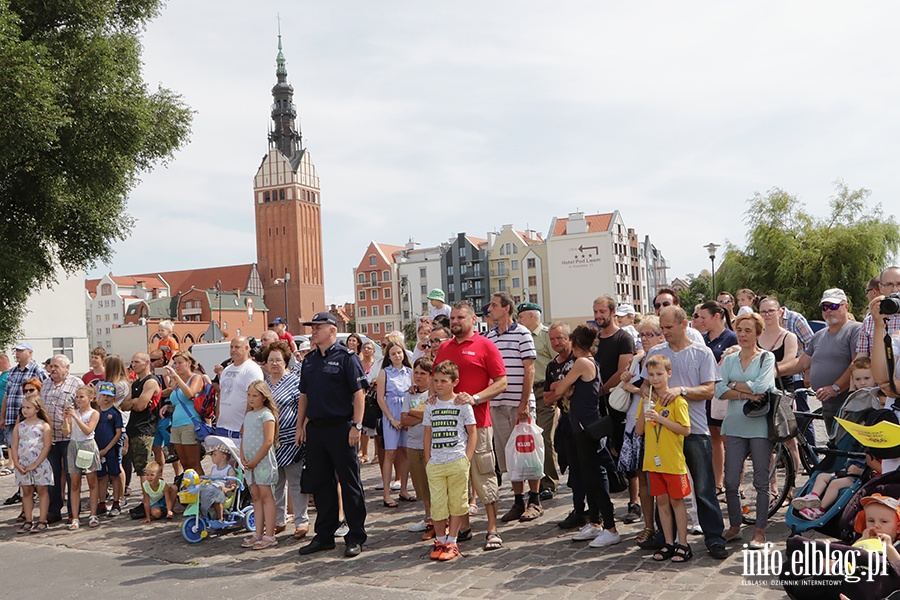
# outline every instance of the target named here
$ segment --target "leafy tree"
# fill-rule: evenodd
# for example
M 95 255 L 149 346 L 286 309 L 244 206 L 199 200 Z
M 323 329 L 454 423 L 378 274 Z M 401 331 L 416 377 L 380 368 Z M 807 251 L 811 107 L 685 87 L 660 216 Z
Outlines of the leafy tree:
M 708 272 L 704 270 L 700 275 L 688 274 L 687 278 L 689 285 L 688 289 L 683 290 L 678 293 L 680 303 L 689 316 L 696 305 L 712 299 L 710 294 L 711 290 L 711 282 Z
M 407 348 L 412 351 L 415 350 L 418 339 L 417 332 L 417 322 L 412 320 L 404 325 L 403 330 L 404 338 Z
M 865 287 L 869 279 L 879 274 L 900 246 L 900 229 L 893 216 L 884 217 L 880 205 L 869 208 L 866 201 L 871 192 L 863 188 L 852 190 L 842 181 L 837 181 L 835 194 L 829 199 L 830 215 L 823 219 L 817 219 L 805 211 L 802 203 L 794 196 L 776 187 L 763 194 L 758 192 L 748 201 L 749 207 L 745 214 L 745 221 L 748 225 L 747 244 L 744 250 L 728 243 L 724 260 L 716 274 L 718 289 L 732 291 L 745 287 L 752 289 L 759 295 L 770 293 L 778 296 L 782 303 L 810 317 L 820 319 L 819 301 L 824 290 L 836 287 L 843 289 L 849 297 L 851 309 L 858 319 L 866 313 Z
M 16 336 L 29 294 L 43 285 L 52 285 L 57 266 L 70 273 L 112 258 L 111 244 L 128 236 L 134 220 L 126 213 L 126 198 L 139 181 L 139 175 L 159 163 L 165 164 L 188 139 L 192 113 L 178 95 L 162 87 L 151 93 L 141 78 L 140 35 L 147 22 L 159 13 L 162 0 L 54 0 L 0 0 L 0 193 L 0 294 L 5 308 L 0 312 L 0 346 L 8 343 Z

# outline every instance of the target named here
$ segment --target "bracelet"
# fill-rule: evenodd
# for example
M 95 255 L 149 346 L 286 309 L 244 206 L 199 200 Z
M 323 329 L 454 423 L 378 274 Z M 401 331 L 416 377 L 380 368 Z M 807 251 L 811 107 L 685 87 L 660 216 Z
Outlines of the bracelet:
M 743 392 L 739 391 L 739 398 L 737 399 L 742 400 L 743 400 Z

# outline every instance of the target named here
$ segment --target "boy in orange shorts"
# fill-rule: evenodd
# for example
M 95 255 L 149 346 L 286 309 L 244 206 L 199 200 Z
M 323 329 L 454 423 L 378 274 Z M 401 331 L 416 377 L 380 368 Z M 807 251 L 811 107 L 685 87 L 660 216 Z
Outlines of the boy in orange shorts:
M 649 399 L 642 399 L 637 409 L 636 434 L 645 436 L 643 468 L 647 473 L 651 495 L 656 498 L 660 522 L 665 536 L 665 543 L 652 557 L 657 561 L 687 562 L 693 555 L 687 541 L 687 513 L 684 499 L 691 492 L 683 449 L 684 437 L 690 434 L 690 424 L 687 401 L 680 395 L 665 406 L 659 403 L 659 398 L 669 392 L 668 381 L 672 374 L 670 361 L 666 356 L 654 355 L 647 362 L 647 373 L 650 386 Z M 679 544 L 675 542 L 676 526 Z

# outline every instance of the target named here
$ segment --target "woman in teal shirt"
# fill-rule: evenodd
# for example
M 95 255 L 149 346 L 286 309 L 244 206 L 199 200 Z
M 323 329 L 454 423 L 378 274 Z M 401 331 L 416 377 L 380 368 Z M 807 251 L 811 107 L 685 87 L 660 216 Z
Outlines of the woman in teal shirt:
M 170 437 L 184 470 L 193 469 L 200 475 L 204 474 L 201 464 L 201 456 L 199 442 L 194 425 L 202 420 L 194 407 L 193 398 L 204 388 L 203 376 L 197 373 L 198 363 L 187 350 L 174 353 L 171 364 L 166 366 L 172 391 L 169 398 L 174 407 Z
M 736 318 L 733 325 L 741 350 L 724 358 L 720 367 L 721 380 L 716 387 L 716 396 L 729 401 L 727 412 L 720 432 L 726 437 L 724 481 L 730 528 L 723 533 L 726 541 L 740 538 L 740 528 L 742 521 L 742 509 L 738 490 L 741 481 L 744 462 L 749 454 L 752 460 L 756 497 L 755 530 L 749 547 L 753 549 L 763 549 L 769 508 L 768 475 L 774 445 L 768 439 L 768 426 L 766 417 L 747 417 L 742 410 L 748 400 L 759 400 L 767 391 L 775 389 L 774 372 L 775 359 L 773 353 L 759 349 L 757 341 L 764 328 L 764 321 L 757 313 L 747 313 Z

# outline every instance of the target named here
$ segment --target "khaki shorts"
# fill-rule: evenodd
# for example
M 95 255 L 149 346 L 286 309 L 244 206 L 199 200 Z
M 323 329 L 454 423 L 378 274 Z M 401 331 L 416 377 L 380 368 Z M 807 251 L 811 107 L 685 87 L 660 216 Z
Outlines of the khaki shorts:
M 493 431 L 491 427 L 476 428 L 477 440 L 475 454 L 470 468 L 471 480 L 476 493 L 484 505 L 495 503 L 499 500 L 499 493 L 498 484 L 494 467 L 493 438 Z
M 409 472 L 416 495 L 419 499 L 425 502 L 430 502 L 430 495 L 429 486 L 424 457 L 424 450 L 407 448 L 407 452 Z
M 426 467 L 430 489 L 432 519 L 436 521 L 445 520 L 450 516 L 461 517 L 468 514 L 468 486 L 469 460 L 464 456 L 459 459 L 448 463 L 440 464 L 428 464 Z
M 190 424 L 171 428 L 170 437 L 170 441 L 172 444 L 183 445 L 196 445 L 200 443 L 193 424 Z
M 153 460 L 152 449 L 154 436 L 129 436 L 128 440 L 129 444 L 129 453 L 135 473 L 142 477 L 147 464 Z

